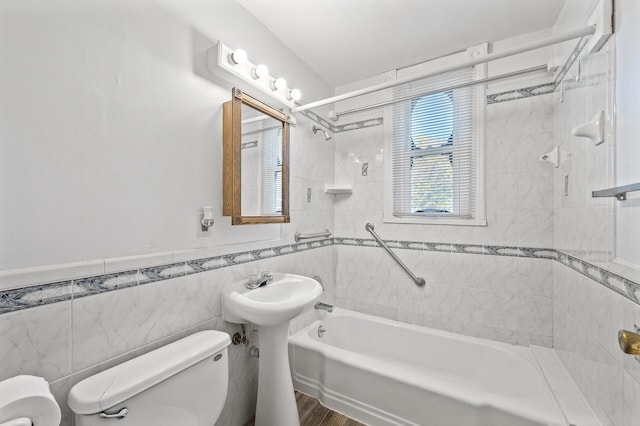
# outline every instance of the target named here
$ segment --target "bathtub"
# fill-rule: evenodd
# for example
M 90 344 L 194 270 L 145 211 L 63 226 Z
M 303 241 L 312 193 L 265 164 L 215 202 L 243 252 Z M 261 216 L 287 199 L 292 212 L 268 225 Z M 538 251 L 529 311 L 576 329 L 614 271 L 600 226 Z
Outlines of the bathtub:
M 289 354 L 294 385 L 297 390 L 317 398 L 326 406 L 370 425 L 469 426 L 501 426 L 568 425 L 561 412 L 530 349 L 407 324 L 336 308 L 333 312 L 289 337 Z M 319 335 L 320 326 L 325 331 Z

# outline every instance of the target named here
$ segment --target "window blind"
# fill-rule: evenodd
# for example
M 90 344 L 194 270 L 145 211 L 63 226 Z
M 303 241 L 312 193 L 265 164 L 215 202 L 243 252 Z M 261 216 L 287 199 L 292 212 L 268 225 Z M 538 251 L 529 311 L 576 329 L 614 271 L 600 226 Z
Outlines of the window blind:
M 268 127 L 262 134 L 262 191 L 262 209 L 261 214 L 268 215 L 281 214 L 282 208 L 282 125 Z
M 445 88 L 473 80 L 474 76 L 473 68 L 468 68 L 394 87 L 392 94 L 395 99 L 408 99 L 394 104 L 392 115 L 392 214 L 397 217 L 431 217 L 472 218 L 475 211 L 475 160 L 476 150 L 473 143 L 474 91 L 471 87 L 449 90 Z

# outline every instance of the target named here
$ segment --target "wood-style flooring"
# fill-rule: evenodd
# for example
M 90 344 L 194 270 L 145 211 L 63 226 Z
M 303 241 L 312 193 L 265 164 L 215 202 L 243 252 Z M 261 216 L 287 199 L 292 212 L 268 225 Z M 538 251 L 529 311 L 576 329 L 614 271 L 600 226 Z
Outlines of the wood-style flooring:
M 364 424 L 324 407 L 319 401 L 311 397 L 296 391 L 296 399 L 301 426 L 366 426 Z M 245 426 L 254 426 L 254 420 L 250 420 Z

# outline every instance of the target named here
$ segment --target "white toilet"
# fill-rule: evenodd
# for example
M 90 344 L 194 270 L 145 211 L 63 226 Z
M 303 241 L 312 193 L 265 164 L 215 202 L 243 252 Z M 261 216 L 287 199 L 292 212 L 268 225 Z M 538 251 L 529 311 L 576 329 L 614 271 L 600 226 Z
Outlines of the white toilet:
M 75 426 L 106 426 L 110 424 L 120 426 L 213 426 L 224 407 L 228 389 L 229 372 L 227 347 L 231 343 L 228 334 L 210 330 L 197 333 L 92 376 L 76 384 L 69 392 L 68 403 L 75 414 Z

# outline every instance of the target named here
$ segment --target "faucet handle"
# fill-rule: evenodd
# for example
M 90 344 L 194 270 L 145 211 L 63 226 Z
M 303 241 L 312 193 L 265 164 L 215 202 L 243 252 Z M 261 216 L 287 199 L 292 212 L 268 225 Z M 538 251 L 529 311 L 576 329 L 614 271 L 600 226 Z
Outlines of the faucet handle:
M 261 275 L 263 279 L 264 278 L 268 278 L 272 279 L 273 277 L 273 273 L 269 271 L 263 271 Z

